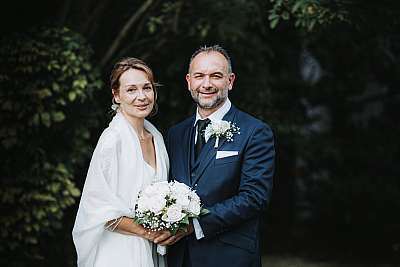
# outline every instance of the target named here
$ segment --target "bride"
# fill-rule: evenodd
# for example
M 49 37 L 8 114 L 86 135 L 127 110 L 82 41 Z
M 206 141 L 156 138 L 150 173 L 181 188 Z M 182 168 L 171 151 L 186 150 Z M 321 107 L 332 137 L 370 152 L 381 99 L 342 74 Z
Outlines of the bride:
M 169 164 L 168 157 L 162 136 L 159 132 L 145 117 L 154 114 L 157 108 L 156 104 L 157 94 L 153 74 L 150 68 L 141 60 L 134 58 L 128 58 L 120 61 L 114 67 L 111 74 L 111 85 L 113 96 L 113 108 L 116 114 L 109 125 L 101 135 L 92 157 L 82 194 L 72 234 L 77 253 L 79 267 L 108 267 L 112 266 L 135 267 L 142 267 L 165 266 L 164 258 L 154 252 L 154 240 L 163 240 L 169 236 L 169 232 L 149 232 L 132 220 L 137 197 L 141 189 L 155 181 L 163 181 L 167 180 Z

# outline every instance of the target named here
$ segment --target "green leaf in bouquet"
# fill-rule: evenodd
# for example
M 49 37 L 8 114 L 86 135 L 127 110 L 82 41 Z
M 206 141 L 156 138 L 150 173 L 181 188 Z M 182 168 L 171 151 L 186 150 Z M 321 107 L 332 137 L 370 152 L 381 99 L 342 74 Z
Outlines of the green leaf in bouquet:
M 179 225 L 186 226 L 190 224 L 189 220 L 189 216 L 187 214 L 182 220 L 180 223 L 181 224 Z
M 176 235 L 177 231 L 178 233 L 179 227 L 174 227 L 169 230 L 171 234 L 172 235 Z
M 181 220 L 175 224 L 176 226 L 171 227 L 169 230 L 171 234 L 172 235 L 176 235 L 178 231 L 182 231 L 186 232 L 187 231 L 187 227 L 190 223 L 189 216 L 188 214 L 186 215 Z
M 200 212 L 200 216 L 206 215 L 207 214 L 211 212 L 209 210 L 205 208 L 201 208 Z
M 134 222 L 138 224 L 143 225 L 145 221 L 143 218 L 135 217 L 134 220 Z

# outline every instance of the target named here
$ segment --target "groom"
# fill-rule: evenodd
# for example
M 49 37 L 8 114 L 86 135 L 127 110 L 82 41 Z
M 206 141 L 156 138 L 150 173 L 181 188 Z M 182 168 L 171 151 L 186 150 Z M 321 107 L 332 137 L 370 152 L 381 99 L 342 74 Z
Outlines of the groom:
M 170 245 L 168 252 L 168 267 L 175 267 L 234 267 L 261 266 L 259 246 L 260 234 L 260 218 L 271 196 L 275 152 L 273 134 L 269 126 L 235 107 L 228 98 L 228 92 L 232 89 L 235 78 L 227 52 L 221 47 L 217 45 L 199 49 L 192 55 L 186 80 L 192 97 L 197 104 L 196 114 L 169 129 L 167 142 L 171 166 L 171 178 L 193 187 L 210 213 L 193 222 L 186 233 L 181 233 L 163 242 Z M 221 132 L 221 136 L 217 138 L 215 128 L 221 120 L 234 123 L 237 128 L 231 127 Z M 208 132 L 211 136 L 203 134 L 207 126 L 214 127 L 214 132 L 210 127 Z

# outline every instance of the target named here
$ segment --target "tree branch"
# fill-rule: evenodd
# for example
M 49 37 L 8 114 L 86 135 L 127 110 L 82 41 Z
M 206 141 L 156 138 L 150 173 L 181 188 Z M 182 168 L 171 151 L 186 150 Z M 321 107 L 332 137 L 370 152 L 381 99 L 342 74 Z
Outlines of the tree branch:
M 136 11 L 138 12 L 134 13 L 126 23 L 113 42 L 107 51 L 100 63 L 100 66 L 103 68 L 108 63 L 115 53 L 121 44 L 123 40 L 129 32 L 133 26 L 151 5 L 153 2 L 153 0 L 148 0 Z
M 99 18 L 104 12 L 105 9 L 109 6 L 110 0 L 106 0 L 101 2 L 97 2 L 96 7 L 89 18 L 87 20 L 83 25 L 82 28 L 82 32 L 86 33 L 85 34 L 85 35 L 89 36 L 89 40 L 94 35 L 98 27 L 100 19 Z

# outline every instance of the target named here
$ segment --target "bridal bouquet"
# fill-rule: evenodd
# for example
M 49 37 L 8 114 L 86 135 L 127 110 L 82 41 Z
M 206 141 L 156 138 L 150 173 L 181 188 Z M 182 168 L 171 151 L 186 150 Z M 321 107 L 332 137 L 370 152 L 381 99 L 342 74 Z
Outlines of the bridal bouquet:
M 190 218 L 197 218 L 201 215 L 209 213 L 207 209 L 201 207 L 201 202 L 199 197 L 196 192 L 183 183 L 173 181 L 169 183 L 165 181 L 152 184 L 148 186 L 138 194 L 139 195 L 135 211 L 135 221 L 140 224 L 145 228 L 151 231 L 169 230 L 173 236 L 180 230 L 186 230 Z

